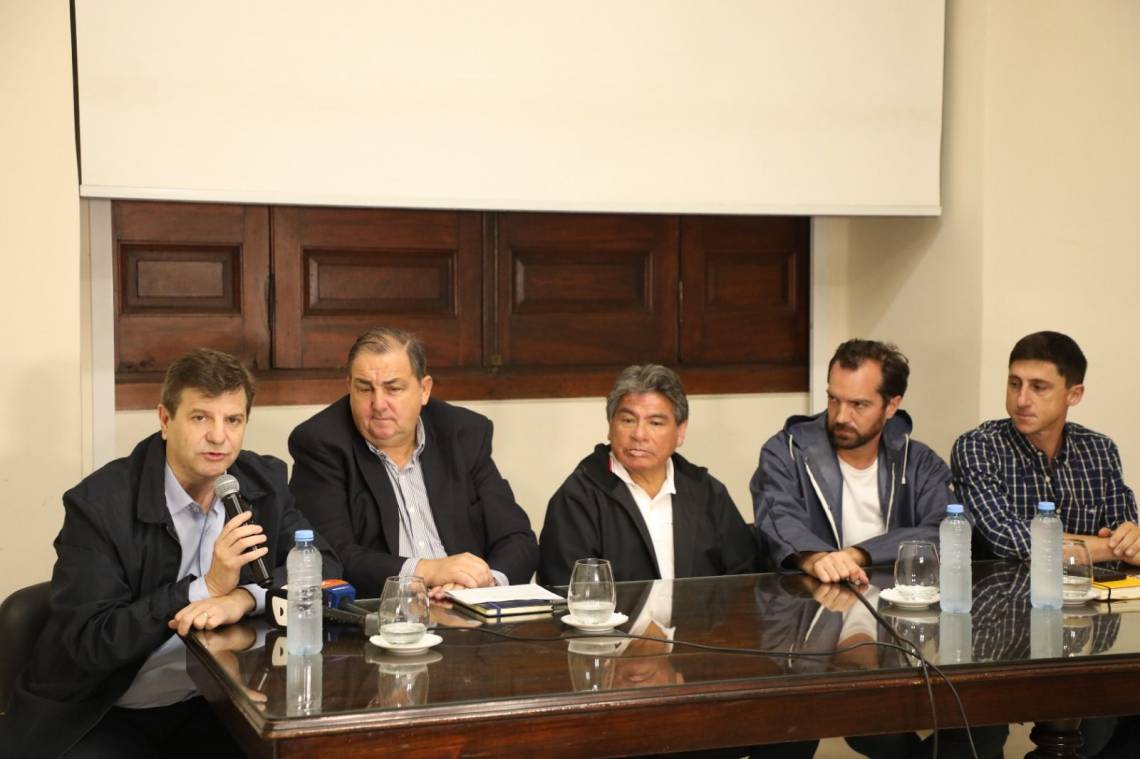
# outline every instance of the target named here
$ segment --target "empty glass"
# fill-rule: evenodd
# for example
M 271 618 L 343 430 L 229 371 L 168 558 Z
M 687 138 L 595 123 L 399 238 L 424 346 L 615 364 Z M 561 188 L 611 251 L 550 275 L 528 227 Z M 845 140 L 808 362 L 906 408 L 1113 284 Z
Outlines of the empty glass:
M 591 558 L 577 560 L 569 584 L 567 601 L 570 614 L 580 622 L 587 624 L 604 624 L 612 618 L 616 605 L 616 595 L 611 565 L 608 560 Z
M 1067 603 L 1081 602 L 1086 601 L 1090 593 L 1093 579 L 1091 556 L 1085 541 L 1076 539 L 1067 539 L 1062 542 L 1063 582 L 1063 600 Z
M 379 606 L 380 634 L 386 643 L 393 645 L 407 645 L 417 643 L 426 632 L 429 619 L 429 598 L 424 580 L 417 576 L 394 577 L 387 578 Z
M 933 603 L 938 596 L 939 570 L 939 559 L 936 547 L 933 543 L 924 541 L 905 541 L 900 544 L 894 570 L 895 580 L 895 590 L 904 601 L 912 602 Z

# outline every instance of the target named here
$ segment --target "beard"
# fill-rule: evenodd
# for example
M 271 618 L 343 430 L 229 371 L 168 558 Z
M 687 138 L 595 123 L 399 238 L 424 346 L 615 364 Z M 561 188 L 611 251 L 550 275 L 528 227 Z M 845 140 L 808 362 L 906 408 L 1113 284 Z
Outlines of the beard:
M 850 450 L 860 448 L 878 437 L 883 427 L 883 420 L 876 422 L 866 433 L 861 433 L 854 427 L 850 425 L 828 422 L 827 431 L 830 442 L 834 449 Z

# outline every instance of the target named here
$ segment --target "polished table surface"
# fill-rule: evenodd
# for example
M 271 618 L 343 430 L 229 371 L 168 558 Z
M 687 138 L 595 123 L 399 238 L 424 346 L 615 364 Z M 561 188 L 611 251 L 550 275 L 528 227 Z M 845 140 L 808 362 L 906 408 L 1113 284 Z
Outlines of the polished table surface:
M 327 625 L 323 654 L 306 660 L 284 656 L 284 640 L 260 621 L 190 636 L 191 674 L 251 755 L 363 757 L 398 750 L 409 756 L 472 755 L 536 752 L 581 756 L 646 753 L 930 728 L 934 723 L 926 682 L 916 659 L 895 647 L 850 644 L 861 641 L 914 646 L 953 681 L 973 725 L 1140 712 L 1135 683 L 1140 672 L 1140 601 L 1043 612 L 1029 609 L 1027 565 L 985 561 L 974 566 L 974 605 L 970 615 L 940 615 L 936 609 L 902 612 L 877 597 L 877 587 L 891 587 L 890 573 L 875 572 L 867 595 L 893 629 L 876 628 L 852 591 L 799 576 L 766 574 L 618 584 L 618 609 L 631 618 L 618 632 L 636 629 L 655 641 L 578 634 L 551 616 L 508 624 L 456 627 L 473 621 L 438 608 L 441 645 L 415 658 L 386 654 L 353 629 Z M 963 724 L 946 682 L 930 669 L 937 722 L 943 727 Z M 689 647 L 682 642 L 760 652 L 728 652 Z

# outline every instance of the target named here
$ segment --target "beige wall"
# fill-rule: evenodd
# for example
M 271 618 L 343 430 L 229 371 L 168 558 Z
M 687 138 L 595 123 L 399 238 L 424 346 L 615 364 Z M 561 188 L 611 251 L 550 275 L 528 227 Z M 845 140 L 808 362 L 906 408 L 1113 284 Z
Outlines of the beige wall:
M 978 421 L 980 344 L 982 329 L 982 224 L 986 210 L 982 189 L 985 112 L 986 9 L 983 3 L 955 2 L 948 8 L 942 175 L 942 217 L 926 219 L 853 218 L 848 222 L 846 312 L 849 335 L 895 341 L 911 360 L 912 375 L 904 406 L 916 421 L 914 435 L 946 457 L 955 436 Z
M 54 556 L 50 546 L 62 520 L 59 494 L 76 482 L 82 473 L 80 270 L 80 214 L 73 124 L 69 17 L 68 4 L 60 0 L 2 0 L 0 8 L 0 246 L 8 274 L 0 323 L 0 341 L 5 347 L 0 383 L 0 485 L 0 524 L 0 597 L 21 586 L 49 578 Z
M 1140 314 L 1135 288 L 1140 279 L 1140 101 L 1133 81 L 1140 68 L 1140 4 L 1122 0 L 1083 4 L 1029 0 L 977 3 L 961 0 L 949 4 L 943 154 L 943 216 L 938 219 L 853 219 L 849 221 L 847 306 L 851 333 L 896 339 L 913 360 L 913 380 L 905 405 L 916 418 L 916 434 L 946 457 L 956 435 L 982 419 L 1004 416 L 1004 381 L 1008 352 L 1018 337 L 1043 328 L 1071 333 L 1090 360 L 1086 399 L 1069 417 L 1113 436 L 1121 447 L 1127 479 L 1140 483 L 1140 420 L 1130 399 L 1134 361 L 1132 328 Z
M 1069 333 L 1080 343 L 1090 361 L 1086 397 L 1069 417 L 1112 436 L 1121 448 L 1127 479 L 1140 486 L 1140 412 L 1132 400 L 1137 362 L 1135 329 L 1140 317 L 1140 103 L 1135 77 L 1140 70 L 1140 4 L 1126 0 L 1085 4 L 1021 1 L 995 4 L 990 14 L 987 70 L 986 206 L 983 271 L 982 415 L 1002 414 L 1002 387 L 1008 351 L 1018 336 L 1037 329 L 1055 329 Z

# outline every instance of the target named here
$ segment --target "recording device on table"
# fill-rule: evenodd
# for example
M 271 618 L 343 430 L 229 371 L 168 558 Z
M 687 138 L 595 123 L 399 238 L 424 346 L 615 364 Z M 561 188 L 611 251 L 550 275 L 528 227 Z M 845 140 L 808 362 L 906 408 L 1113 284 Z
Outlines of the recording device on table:
M 240 485 L 236 478 L 228 474 L 223 474 L 216 479 L 214 485 L 215 495 L 222 501 L 227 517 L 227 522 L 245 511 L 251 511 L 249 506 L 240 495 Z M 257 585 L 267 589 L 272 583 L 272 576 L 263 558 L 258 558 L 251 563 L 251 570 Z M 247 524 L 255 524 L 251 519 Z M 247 550 L 256 550 L 254 547 Z
M 322 582 L 322 616 L 326 621 L 357 626 L 361 628 L 367 636 L 379 634 L 379 599 L 357 599 L 355 587 L 343 580 L 337 579 L 327 579 Z M 287 587 L 270 589 L 267 601 L 271 615 L 271 620 L 278 628 L 287 628 Z

